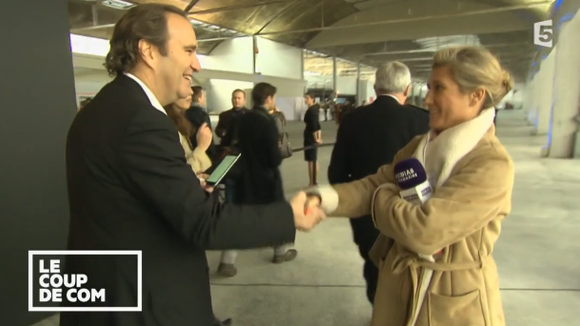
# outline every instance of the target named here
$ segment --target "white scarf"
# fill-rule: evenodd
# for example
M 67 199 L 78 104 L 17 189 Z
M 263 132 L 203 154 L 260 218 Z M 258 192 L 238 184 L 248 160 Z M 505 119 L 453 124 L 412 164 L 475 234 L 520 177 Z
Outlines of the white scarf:
M 492 108 L 484 110 L 475 118 L 448 129 L 442 132 L 435 137 L 433 132 L 426 134 L 421 140 L 413 156 L 419 160 L 425 168 L 432 187 L 435 189 L 443 184 L 448 178 L 456 163 L 460 160 L 474 148 L 493 124 L 496 111 Z

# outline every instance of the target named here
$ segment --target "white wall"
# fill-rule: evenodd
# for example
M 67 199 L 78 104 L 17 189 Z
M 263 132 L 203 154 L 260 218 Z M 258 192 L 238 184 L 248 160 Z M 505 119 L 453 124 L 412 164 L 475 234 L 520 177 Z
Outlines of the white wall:
M 337 76 L 336 90 L 339 95 L 356 95 L 357 91 L 357 80 L 356 76 Z
M 240 89 L 244 90 L 249 88 L 253 88 L 254 83 L 234 80 L 212 79 L 205 85 L 207 97 L 207 106 L 209 111 L 213 113 L 217 113 L 225 111 L 232 107 L 231 100 L 232 92 L 236 89 Z M 251 94 L 247 94 L 248 97 Z
M 268 76 L 280 77 L 294 79 L 303 79 L 302 72 L 302 50 L 297 48 L 263 38 L 257 37 L 256 42 L 258 52 L 256 55 L 256 72 Z M 199 56 L 202 69 L 218 70 L 225 71 L 247 73 L 254 73 L 254 45 L 252 37 L 242 37 L 228 40 L 221 42 L 208 56 Z
M 365 100 L 368 105 L 371 101 L 371 99 L 376 99 L 376 95 L 374 89 L 374 81 L 372 80 L 361 80 L 360 83 L 359 88 L 360 92 L 357 105 L 362 105 L 363 100 L 364 102 Z
M 303 79 L 302 71 L 303 69 L 303 54 L 301 49 L 290 46 L 259 37 L 257 37 L 257 43 L 258 53 L 256 56 L 256 72 L 260 73 L 264 75 L 298 79 Z
M 253 73 L 253 41 L 252 37 L 244 37 L 240 38 L 235 38 L 224 41 L 214 48 L 210 55 L 200 57 L 200 62 L 202 66 L 202 69 L 207 69 L 247 73 Z

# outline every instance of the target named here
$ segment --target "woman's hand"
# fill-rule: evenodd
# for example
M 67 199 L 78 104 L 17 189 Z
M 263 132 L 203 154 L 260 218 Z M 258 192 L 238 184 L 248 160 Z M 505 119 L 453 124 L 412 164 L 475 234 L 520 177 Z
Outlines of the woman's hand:
M 208 174 L 202 173 L 198 173 L 197 176 L 200 181 L 200 185 L 204 188 L 205 191 L 210 193 L 213 192 L 214 188 L 207 185 L 206 181 L 209 176 Z
M 197 131 L 196 136 L 197 143 L 197 147 L 201 149 L 205 152 L 209 147 L 210 146 L 212 141 L 213 135 L 212 131 L 206 123 L 203 123 Z

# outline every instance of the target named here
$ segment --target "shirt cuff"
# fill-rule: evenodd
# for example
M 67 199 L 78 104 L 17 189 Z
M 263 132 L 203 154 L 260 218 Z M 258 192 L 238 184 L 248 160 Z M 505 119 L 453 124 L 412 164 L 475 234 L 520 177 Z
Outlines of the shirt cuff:
M 326 214 L 330 214 L 334 212 L 338 208 L 339 202 L 339 198 L 338 194 L 334 188 L 330 185 L 326 185 L 322 186 L 314 187 L 304 190 L 308 194 L 315 194 L 321 198 L 321 207 Z

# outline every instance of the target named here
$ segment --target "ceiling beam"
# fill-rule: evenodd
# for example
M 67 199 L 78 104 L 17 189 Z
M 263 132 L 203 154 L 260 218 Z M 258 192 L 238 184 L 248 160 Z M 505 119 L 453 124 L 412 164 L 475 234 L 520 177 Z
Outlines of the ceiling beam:
M 200 0 L 192 0 L 184 9 L 185 12 L 189 12 L 199 1 Z
M 458 13 L 439 15 L 430 15 L 419 17 L 395 19 L 393 20 L 369 22 L 359 24 L 337 25 L 304 29 L 298 29 L 274 32 L 268 32 L 258 34 L 260 35 L 281 35 L 303 33 L 318 32 L 334 30 L 347 29 L 355 27 L 363 27 L 381 25 L 412 22 L 416 22 L 434 19 L 446 19 L 460 17 L 466 17 L 479 15 L 492 14 L 502 12 L 506 12 L 518 10 L 529 9 L 536 7 L 543 6 L 552 2 L 552 0 L 536 1 L 524 4 L 493 8 L 468 11 Z
M 305 0 L 294 0 L 294 1 L 288 4 L 281 10 L 264 24 L 255 34 L 259 34 L 273 22 L 280 17 L 290 9 Z
M 401 54 L 424 53 L 435 53 L 437 50 L 429 49 L 412 49 L 414 50 L 392 51 L 373 52 L 365 53 L 351 54 L 347 53 L 343 54 L 346 55 L 367 56 L 393 55 Z M 481 44 L 481 46 L 488 48 L 513 47 L 518 46 L 528 46 L 531 44 L 528 42 L 521 42 L 519 43 L 512 43 L 490 44 Z
M 257 7 L 265 6 L 266 5 L 284 3 L 288 3 L 295 0 L 274 0 L 272 1 L 262 1 L 253 3 L 245 4 L 240 4 L 209 9 L 205 10 L 191 11 L 187 14 L 197 15 L 217 13 L 242 9 Z

